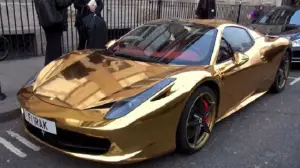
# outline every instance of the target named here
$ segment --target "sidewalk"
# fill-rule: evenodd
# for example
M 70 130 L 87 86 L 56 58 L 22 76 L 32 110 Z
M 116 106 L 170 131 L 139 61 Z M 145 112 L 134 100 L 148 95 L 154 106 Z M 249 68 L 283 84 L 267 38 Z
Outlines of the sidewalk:
M 36 57 L 32 58 L 18 60 L 4 61 L 0 62 L 0 81 L 2 89 L 2 92 L 8 97 L 4 100 L 0 102 L 0 122 L 1 122 L 19 114 L 19 105 L 16 99 L 16 95 L 19 90 L 22 86 L 34 73 L 38 71 L 43 67 L 44 61 L 44 57 Z

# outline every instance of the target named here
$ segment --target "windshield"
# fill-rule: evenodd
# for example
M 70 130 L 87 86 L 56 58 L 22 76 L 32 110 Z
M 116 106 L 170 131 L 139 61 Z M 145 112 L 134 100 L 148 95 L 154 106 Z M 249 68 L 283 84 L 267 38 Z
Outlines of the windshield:
M 109 56 L 118 56 L 127 59 L 132 59 L 147 62 L 152 62 L 168 64 L 191 65 L 209 65 L 213 50 L 217 32 L 216 28 L 204 25 L 194 24 L 183 22 L 177 22 L 165 21 L 163 22 L 158 22 L 141 26 L 135 29 L 124 36 L 113 45 L 107 49 L 105 54 Z

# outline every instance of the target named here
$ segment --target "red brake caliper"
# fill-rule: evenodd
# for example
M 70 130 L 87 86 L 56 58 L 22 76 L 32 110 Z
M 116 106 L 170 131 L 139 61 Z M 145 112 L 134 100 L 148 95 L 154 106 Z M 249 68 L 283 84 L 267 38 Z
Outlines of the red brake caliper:
M 208 103 L 204 100 L 202 101 L 203 105 L 203 110 L 206 111 L 210 108 L 209 107 Z M 209 124 L 209 116 L 208 114 L 205 118 L 204 116 L 204 122 L 207 124 Z

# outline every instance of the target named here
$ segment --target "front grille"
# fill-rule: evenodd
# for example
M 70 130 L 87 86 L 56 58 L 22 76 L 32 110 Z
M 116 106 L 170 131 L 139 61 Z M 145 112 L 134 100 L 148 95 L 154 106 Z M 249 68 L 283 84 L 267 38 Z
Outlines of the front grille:
M 33 126 L 25 120 L 25 125 L 28 131 L 36 137 L 42 141 L 47 143 L 50 145 L 55 147 L 69 152 L 80 153 L 95 155 L 103 154 L 107 153 L 110 148 L 111 144 L 111 143 L 108 139 L 102 138 L 98 138 L 92 137 L 77 133 L 57 128 L 57 135 L 55 135 L 45 132 L 44 131 L 44 135 L 41 130 Z
M 296 58 L 300 58 L 300 50 L 298 51 L 293 51 L 293 57 Z

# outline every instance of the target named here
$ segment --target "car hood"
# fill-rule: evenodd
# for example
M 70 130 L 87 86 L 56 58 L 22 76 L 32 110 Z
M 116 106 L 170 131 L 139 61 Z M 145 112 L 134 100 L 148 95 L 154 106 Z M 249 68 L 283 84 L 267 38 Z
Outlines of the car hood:
M 45 102 L 64 107 L 81 110 L 102 106 L 135 95 L 147 89 L 157 82 L 165 78 L 180 72 L 189 70 L 188 66 L 180 66 L 142 62 L 101 55 L 101 51 L 84 51 L 82 52 L 73 52 L 51 63 L 40 72 L 33 86 L 33 93 L 39 98 Z
M 277 26 L 269 25 L 258 24 L 255 24 L 251 25 L 251 28 L 263 34 L 278 36 L 283 37 L 290 37 L 292 39 L 297 35 L 300 33 L 300 26 L 290 26 L 280 25 L 282 26 L 275 25 Z

